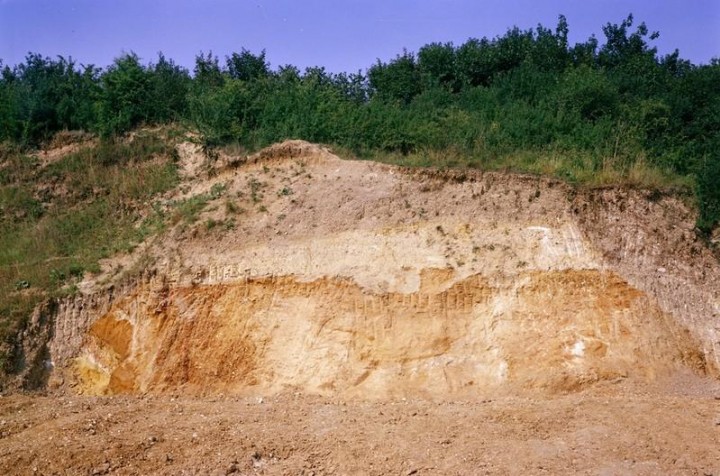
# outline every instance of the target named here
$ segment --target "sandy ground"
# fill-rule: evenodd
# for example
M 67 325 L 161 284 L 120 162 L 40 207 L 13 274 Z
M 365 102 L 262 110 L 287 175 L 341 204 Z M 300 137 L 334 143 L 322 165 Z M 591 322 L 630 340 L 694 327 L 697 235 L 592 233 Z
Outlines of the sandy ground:
M 288 393 L 266 398 L 219 397 L 196 399 L 181 396 L 101 397 L 12 395 L 0 398 L 0 474 L 403 474 L 598 474 L 603 475 L 720 474 L 720 390 L 715 383 L 688 377 L 671 391 L 609 384 L 596 386 L 588 391 L 545 399 L 514 396 L 479 397 L 470 401 L 439 402 L 408 400 L 378 402 L 338 400 Z

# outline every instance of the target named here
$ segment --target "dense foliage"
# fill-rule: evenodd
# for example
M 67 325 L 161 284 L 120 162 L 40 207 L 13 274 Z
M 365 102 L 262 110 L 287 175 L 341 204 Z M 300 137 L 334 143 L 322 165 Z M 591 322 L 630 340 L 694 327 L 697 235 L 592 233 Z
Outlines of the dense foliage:
M 709 230 L 720 218 L 720 61 L 695 66 L 675 53 L 661 57 L 650 43 L 657 37 L 643 23 L 634 28 L 632 15 L 619 24 L 606 24 L 603 44 L 593 37 L 575 45 L 568 44 L 568 25 L 562 16 L 554 30 L 539 26 L 533 30 L 511 29 L 498 38 L 470 39 L 462 45 L 434 43 L 423 46 L 416 54 L 405 51 L 390 61 L 378 61 L 363 74 L 330 74 L 322 68 L 309 68 L 302 72 L 290 65 L 271 69 L 264 52 L 257 55 L 244 49 L 221 60 L 211 54 L 197 56 L 193 74 L 161 55 L 155 63 L 144 65 L 135 54 L 123 55 L 104 71 L 93 66 L 79 66 L 70 59 L 28 55 L 24 64 L 0 67 L 0 140 L 32 147 L 48 140 L 56 131 L 82 129 L 108 137 L 126 132 L 140 125 L 182 120 L 201 132 L 209 146 L 233 142 L 252 149 L 289 137 L 342 146 L 360 155 L 393 154 L 430 165 L 440 152 L 458 160 L 446 162 L 485 167 L 506 167 L 561 176 L 570 181 L 601 183 L 681 184 L 693 188 L 700 210 L 699 228 Z

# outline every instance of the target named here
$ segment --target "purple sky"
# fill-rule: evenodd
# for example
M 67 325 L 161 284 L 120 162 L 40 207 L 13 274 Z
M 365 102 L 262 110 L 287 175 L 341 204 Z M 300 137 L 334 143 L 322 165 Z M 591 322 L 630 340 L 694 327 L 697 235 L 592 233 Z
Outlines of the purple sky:
M 603 42 L 601 27 L 607 22 L 618 23 L 632 12 L 637 22 L 644 21 L 652 31 L 660 31 L 661 37 L 654 43 L 663 55 L 679 48 L 681 56 L 698 64 L 720 56 L 720 0 L 433 0 L 382 0 L 348 1 L 306 0 L 247 1 L 213 0 L 200 1 L 180 0 L 0 0 L 0 59 L 11 65 L 21 62 L 28 50 L 50 56 L 58 55 L 71 56 L 81 63 L 105 66 L 124 51 L 135 51 L 146 62 L 155 60 L 158 51 L 191 69 L 197 52 L 211 50 L 221 58 L 244 47 L 254 52 L 265 48 L 272 67 L 289 63 L 301 67 L 320 65 L 333 72 L 364 70 L 378 59 L 389 60 L 405 48 L 416 52 L 421 45 L 436 41 L 451 41 L 457 45 L 472 37 L 493 37 L 504 33 L 508 27 L 516 25 L 524 29 L 539 24 L 554 28 L 559 13 L 565 14 L 569 22 L 571 42 L 583 41 L 594 33 Z

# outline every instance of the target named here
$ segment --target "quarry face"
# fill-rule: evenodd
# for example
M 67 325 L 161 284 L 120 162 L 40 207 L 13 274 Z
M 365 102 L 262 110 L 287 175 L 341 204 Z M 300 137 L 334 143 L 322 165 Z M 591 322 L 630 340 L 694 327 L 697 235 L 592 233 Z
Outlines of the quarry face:
M 213 198 L 193 226 L 181 223 L 143 250 L 142 259 L 153 262 L 146 273 L 113 291 L 111 298 L 94 282 L 85 283 L 86 296 L 60 304 L 52 323 L 50 386 L 88 395 L 179 392 L 190 394 L 271 395 L 292 392 L 366 400 L 417 398 L 436 400 L 477 398 L 496 393 L 555 393 L 581 390 L 601 382 L 653 382 L 685 371 L 699 376 L 716 375 L 718 362 L 718 270 L 710 254 L 691 239 L 691 215 L 677 199 L 646 200 L 641 192 L 593 191 L 579 193 L 558 182 L 542 178 L 475 171 L 414 171 L 370 162 L 341 160 L 320 147 L 298 141 L 282 143 L 244 161 L 228 161 L 209 177 L 201 176 L 201 153 L 188 144 L 179 147 L 186 184 L 178 201 L 206 194 Z M 230 223 L 232 227 L 206 225 Z
M 329 474 L 720 474 L 720 386 L 717 379 L 720 344 L 720 280 L 717 259 L 693 230 L 695 215 L 681 199 L 636 190 L 575 188 L 550 179 L 493 172 L 407 169 L 363 161 L 341 160 L 322 147 L 292 140 L 248 157 L 222 156 L 211 162 L 189 142 L 177 146 L 183 182 L 152 207 L 168 216 L 169 227 L 131 253 L 102 262 L 103 272 L 81 282 L 79 295 L 38 306 L 20 343 L 25 367 L 16 386 L 38 392 L 4 394 L 0 400 L 0 474 Z

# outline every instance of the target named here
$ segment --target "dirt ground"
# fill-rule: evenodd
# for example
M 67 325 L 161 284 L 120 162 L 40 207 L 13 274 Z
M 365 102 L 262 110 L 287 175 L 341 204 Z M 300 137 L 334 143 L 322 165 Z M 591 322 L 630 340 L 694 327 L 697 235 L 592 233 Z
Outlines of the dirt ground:
M 288 392 L 268 398 L 216 397 L 200 399 L 181 396 L 126 396 L 104 397 L 11 395 L 0 398 L 0 474 L 289 474 L 400 474 L 559 474 L 636 475 L 679 474 L 720 475 L 720 390 L 716 382 L 689 376 L 663 388 L 633 387 L 626 383 L 597 385 L 583 392 L 546 398 L 511 396 L 490 396 L 464 401 L 440 402 L 413 400 L 383 401 L 342 401 Z

